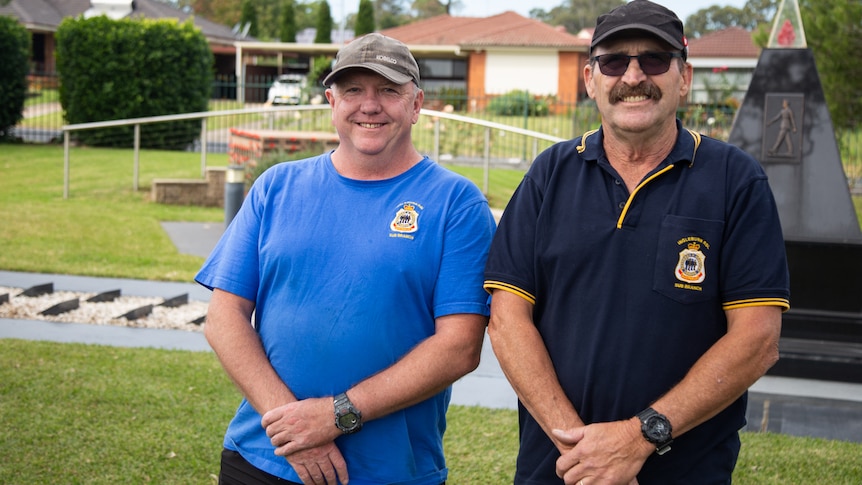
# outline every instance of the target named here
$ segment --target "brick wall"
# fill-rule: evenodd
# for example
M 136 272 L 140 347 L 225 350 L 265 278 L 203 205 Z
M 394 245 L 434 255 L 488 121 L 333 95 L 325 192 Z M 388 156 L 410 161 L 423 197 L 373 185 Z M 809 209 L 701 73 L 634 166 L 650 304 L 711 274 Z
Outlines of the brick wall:
M 151 188 L 151 199 L 157 203 L 176 205 L 189 205 L 211 207 L 224 207 L 224 188 L 226 167 L 211 167 L 206 169 L 206 176 L 204 180 L 188 179 L 154 179 Z

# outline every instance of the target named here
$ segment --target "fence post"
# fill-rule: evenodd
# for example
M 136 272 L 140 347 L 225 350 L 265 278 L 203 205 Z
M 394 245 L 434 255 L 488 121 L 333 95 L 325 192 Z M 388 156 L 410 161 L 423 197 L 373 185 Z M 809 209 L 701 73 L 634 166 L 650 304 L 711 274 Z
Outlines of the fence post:
M 434 138 L 433 159 L 439 163 L 440 149 L 440 121 L 439 117 L 434 117 Z
M 138 191 L 139 181 L 139 170 L 140 148 L 140 123 L 134 124 L 134 158 L 133 181 L 133 189 L 136 193 Z
M 490 161 L 490 127 L 485 127 L 484 148 L 484 162 L 483 185 L 483 192 L 487 199 L 489 193 L 489 183 Z
M 233 219 L 236 215 L 242 203 L 244 194 L 244 185 L 245 171 L 242 166 L 231 164 L 227 168 L 225 176 L 224 193 L 224 201 L 225 229 L 229 226 Z
M 529 122 L 531 103 L 530 93 L 529 90 L 525 90 L 524 108 L 523 127 L 525 130 L 529 128 Z M 523 141 L 521 158 L 527 158 L 527 137 L 521 137 Z
M 206 178 L 207 153 L 207 118 L 203 116 L 201 123 L 201 133 L 200 137 L 201 151 L 201 177 Z
M 64 130 L 64 187 L 63 198 L 68 200 L 69 196 L 69 190 L 70 168 L 70 134 L 68 130 Z

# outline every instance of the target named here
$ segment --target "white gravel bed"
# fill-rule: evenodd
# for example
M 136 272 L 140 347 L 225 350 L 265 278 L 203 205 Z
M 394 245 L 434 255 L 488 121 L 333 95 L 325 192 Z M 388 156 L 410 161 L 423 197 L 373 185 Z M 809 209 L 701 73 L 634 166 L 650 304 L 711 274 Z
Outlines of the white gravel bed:
M 208 307 L 208 302 L 190 300 L 187 304 L 173 308 L 158 306 L 165 299 L 154 297 L 121 296 L 110 302 L 87 302 L 95 293 L 59 291 L 35 297 L 17 296 L 25 289 L 0 286 L 0 295 L 9 294 L 9 302 L 0 304 L 0 318 L 40 320 L 60 322 L 147 328 L 174 329 L 199 332 L 203 331 L 204 324 L 195 324 L 191 322 L 205 315 Z M 75 298 L 79 298 L 79 308 L 55 315 L 42 315 L 41 313 L 55 305 Z M 130 320 L 121 316 L 144 305 L 153 305 L 152 312 L 147 316 Z

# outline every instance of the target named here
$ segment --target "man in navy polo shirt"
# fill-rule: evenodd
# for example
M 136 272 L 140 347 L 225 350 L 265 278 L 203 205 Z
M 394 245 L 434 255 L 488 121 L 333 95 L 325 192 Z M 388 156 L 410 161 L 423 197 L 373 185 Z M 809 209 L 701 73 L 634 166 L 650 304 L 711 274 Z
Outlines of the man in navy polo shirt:
M 701 484 L 730 483 L 740 446 L 738 431 L 745 423 L 746 390 L 777 361 L 782 311 L 789 308 L 789 281 L 783 240 L 776 207 L 764 173 L 756 160 L 737 148 L 683 128 L 675 115 L 680 100 L 688 94 L 692 77 L 682 23 L 672 11 L 647 0 L 635 0 L 598 18 L 583 79 L 602 116 L 601 129 L 553 146 L 537 157 L 506 209 L 493 242 L 485 273 L 485 288 L 493 294 L 489 336 L 501 366 L 519 397 L 521 442 L 515 484 L 591 484 L 622 483 Z

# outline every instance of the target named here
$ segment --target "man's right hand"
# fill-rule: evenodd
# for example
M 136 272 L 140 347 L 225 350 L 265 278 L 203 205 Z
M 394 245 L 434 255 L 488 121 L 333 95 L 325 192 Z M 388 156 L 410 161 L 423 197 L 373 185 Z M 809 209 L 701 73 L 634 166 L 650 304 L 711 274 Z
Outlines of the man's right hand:
M 287 461 L 293 468 L 305 485 L 337 485 L 340 481 L 341 485 L 347 485 L 349 479 L 345 460 L 333 441 L 315 448 L 307 449 L 286 456 Z

